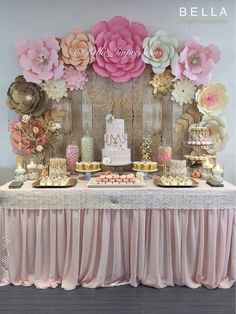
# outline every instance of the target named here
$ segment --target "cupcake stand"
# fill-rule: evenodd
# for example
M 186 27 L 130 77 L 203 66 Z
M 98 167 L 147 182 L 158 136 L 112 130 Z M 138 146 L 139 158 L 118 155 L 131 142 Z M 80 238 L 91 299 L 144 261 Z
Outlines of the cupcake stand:
M 158 169 L 150 170 L 144 170 L 140 169 L 132 168 L 132 171 L 138 172 L 142 172 L 144 175 L 144 180 L 152 179 L 151 173 L 152 174 L 158 171 Z
M 84 180 L 89 181 L 91 178 L 93 173 L 95 173 L 101 171 L 101 168 L 97 168 L 99 169 L 87 170 L 80 170 L 76 169 L 76 172 L 84 174 L 84 176 L 79 178 L 81 179 L 79 180 Z

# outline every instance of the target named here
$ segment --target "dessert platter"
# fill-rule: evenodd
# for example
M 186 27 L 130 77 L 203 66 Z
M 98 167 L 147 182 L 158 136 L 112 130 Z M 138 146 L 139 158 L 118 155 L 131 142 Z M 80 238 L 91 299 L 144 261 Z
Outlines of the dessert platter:
M 173 187 L 177 188 L 182 187 L 197 187 L 198 185 L 197 181 L 196 181 L 193 179 L 186 176 L 178 176 L 174 177 L 170 176 L 163 176 L 155 178 L 154 182 L 159 186 L 162 187 Z
M 141 187 L 145 186 L 145 182 L 143 178 L 142 174 L 138 173 L 135 175 L 132 173 L 125 174 L 121 175 L 108 171 L 104 174 L 100 175 L 100 176 L 95 178 L 91 178 L 87 185 L 89 187 L 97 188 L 108 187 Z
M 53 177 L 46 176 L 35 181 L 32 185 L 35 188 L 67 188 L 75 186 L 77 184 L 77 180 L 76 178 L 68 177 L 57 177 L 53 178 Z

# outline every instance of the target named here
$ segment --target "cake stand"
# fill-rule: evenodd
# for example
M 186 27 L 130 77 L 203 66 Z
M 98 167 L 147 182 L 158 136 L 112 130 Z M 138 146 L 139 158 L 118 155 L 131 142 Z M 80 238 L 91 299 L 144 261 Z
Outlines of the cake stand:
M 132 164 L 132 162 L 121 164 L 108 164 L 108 165 L 101 162 L 101 165 L 111 168 L 111 171 L 114 172 L 118 172 L 119 175 L 121 175 L 122 171 L 121 172 L 121 167 L 127 166 Z
M 158 169 L 150 170 L 144 170 L 140 169 L 132 168 L 133 171 L 138 172 L 142 172 L 144 175 L 144 180 L 147 180 L 153 177 L 150 176 L 150 173 L 154 173 L 158 171 Z
M 95 173 L 101 171 L 101 168 L 97 168 L 99 169 L 87 170 L 79 170 L 77 169 L 74 171 L 85 174 L 83 178 L 83 180 L 89 181 L 91 178 L 93 173 Z

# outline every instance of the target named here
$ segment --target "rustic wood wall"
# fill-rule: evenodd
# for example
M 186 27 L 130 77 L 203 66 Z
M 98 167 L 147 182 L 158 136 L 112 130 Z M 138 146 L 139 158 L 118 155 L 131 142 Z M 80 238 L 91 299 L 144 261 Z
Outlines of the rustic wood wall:
M 172 146 L 174 158 L 181 158 L 183 153 L 183 134 L 175 132 L 176 121 L 186 109 L 170 100 L 170 94 L 154 96 L 152 92 L 152 88 L 149 83 L 153 75 L 150 68 L 146 68 L 145 72 L 138 78 L 123 84 L 115 83 L 108 79 L 99 77 L 91 68 L 88 72 L 88 80 L 83 91 L 76 91 L 71 93 L 69 97 L 69 102 L 71 106 L 72 132 L 73 137 L 78 139 L 79 144 L 82 136 L 88 131 L 95 139 L 95 160 L 101 160 L 101 151 L 104 146 L 105 120 L 106 115 L 110 113 L 114 114 L 115 118 L 123 118 L 125 121 L 125 130 L 128 135 L 128 145 L 132 152 L 132 160 L 140 160 L 140 145 L 143 135 L 147 133 L 152 135 L 153 143 L 153 158 L 155 161 L 158 147 L 161 143 L 161 138 L 168 145 Z

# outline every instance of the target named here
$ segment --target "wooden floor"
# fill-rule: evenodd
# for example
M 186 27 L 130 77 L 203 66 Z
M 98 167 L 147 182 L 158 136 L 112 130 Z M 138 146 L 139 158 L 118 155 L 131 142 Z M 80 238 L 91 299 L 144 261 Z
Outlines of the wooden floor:
M 88 289 L 80 287 L 72 291 L 65 291 L 60 288 L 52 289 L 40 290 L 33 287 L 20 287 L 9 286 L 0 288 L 0 313 L 9 314 L 86 314 L 163 314 L 235 314 L 235 286 L 230 289 L 222 289 L 210 290 L 203 288 L 195 289 L 191 289 L 184 287 L 171 287 L 163 289 L 157 289 L 141 286 L 134 288 L 130 286 L 111 288 Z

